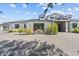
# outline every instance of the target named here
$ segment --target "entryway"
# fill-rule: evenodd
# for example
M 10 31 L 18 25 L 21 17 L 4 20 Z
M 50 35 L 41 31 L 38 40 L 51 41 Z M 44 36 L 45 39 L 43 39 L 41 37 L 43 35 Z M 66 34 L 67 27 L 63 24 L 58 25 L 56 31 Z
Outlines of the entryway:
M 58 25 L 58 32 L 65 32 L 66 30 L 66 22 L 56 22 Z

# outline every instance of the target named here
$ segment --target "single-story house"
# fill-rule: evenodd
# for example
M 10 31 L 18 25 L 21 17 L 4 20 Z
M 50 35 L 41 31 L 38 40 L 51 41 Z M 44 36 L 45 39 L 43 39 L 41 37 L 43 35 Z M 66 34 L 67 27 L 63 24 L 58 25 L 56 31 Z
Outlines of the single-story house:
M 64 16 L 60 14 L 56 13 L 54 13 L 45 17 L 45 15 L 41 14 L 43 15 L 40 15 L 39 19 L 35 19 L 25 20 L 15 21 L 11 22 L 7 22 L 0 25 L 0 30 L 5 30 L 3 31 L 11 29 L 16 29 L 21 27 L 26 28 L 30 28 L 34 30 L 39 29 L 40 28 L 44 30 L 47 29 L 48 25 L 52 23 L 57 23 L 58 25 L 58 31 L 61 32 L 68 32 L 72 31 L 73 28 L 78 27 L 79 27 L 79 20 L 73 19 L 70 17 L 73 15 L 68 15 Z

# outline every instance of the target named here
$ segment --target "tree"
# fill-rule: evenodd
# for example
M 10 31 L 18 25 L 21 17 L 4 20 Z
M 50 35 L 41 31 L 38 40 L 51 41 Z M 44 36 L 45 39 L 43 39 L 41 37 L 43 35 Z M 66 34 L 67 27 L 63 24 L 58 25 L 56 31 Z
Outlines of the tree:
M 49 3 L 48 5 L 47 3 L 47 8 L 44 10 L 44 14 L 46 14 L 46 12 L 47 12 L 49 8 L 53 8 L 53 3 Z
M 47 7 L 44 11 L 44 14 L 46 14 L 46 12 L 47 12 L 49 8 L 54 8 L 54 4 L 55 5 L 59 3 L 49 3 L 48 2 Z M 62 6 L 64 3 L 61 4 L 61 5 Z
M 0 11 L 0 14 L 3 14 L 3 11 Z

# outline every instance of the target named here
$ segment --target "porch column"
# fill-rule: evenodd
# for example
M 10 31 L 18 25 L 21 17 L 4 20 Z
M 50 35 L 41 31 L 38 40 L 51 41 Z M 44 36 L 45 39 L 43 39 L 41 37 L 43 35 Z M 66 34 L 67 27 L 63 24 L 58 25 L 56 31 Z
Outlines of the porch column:
M 66 22 L 65 25 L 65 32 L 68 32 L 68 22 Z
M 0 26 L 0 30 L 2 31 L 3 30 L 3 26 Z

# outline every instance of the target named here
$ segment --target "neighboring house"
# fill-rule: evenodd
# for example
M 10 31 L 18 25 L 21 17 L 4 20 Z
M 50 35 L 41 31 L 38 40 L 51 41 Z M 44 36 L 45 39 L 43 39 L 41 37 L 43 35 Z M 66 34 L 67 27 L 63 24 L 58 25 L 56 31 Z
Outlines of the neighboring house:
M 19 27 L 26 28 L 30 28 L 34 30 L 32 31 L 38 30 L 36 29 L 41 29 L 46 30 L 49 24 L 54 23 L 58 23 L 58 31 L 61 32 L 69 32 L 73 30 L 73 28 L 78 27 L 79 27 L 79 20 L 71 19 L 72 15 L 68 15 L 64 16 L 60 14 L 56 13 L 54 13 L 45 17 L 45 15 L 43 15 L 43 14 L 39 16 L 39 19 L 33 19 L 27 20 L 23 20 L 11 22 L 7 22 L 0 25 L 0 29 L 3 30 L 16 29 L 21 28 Z

